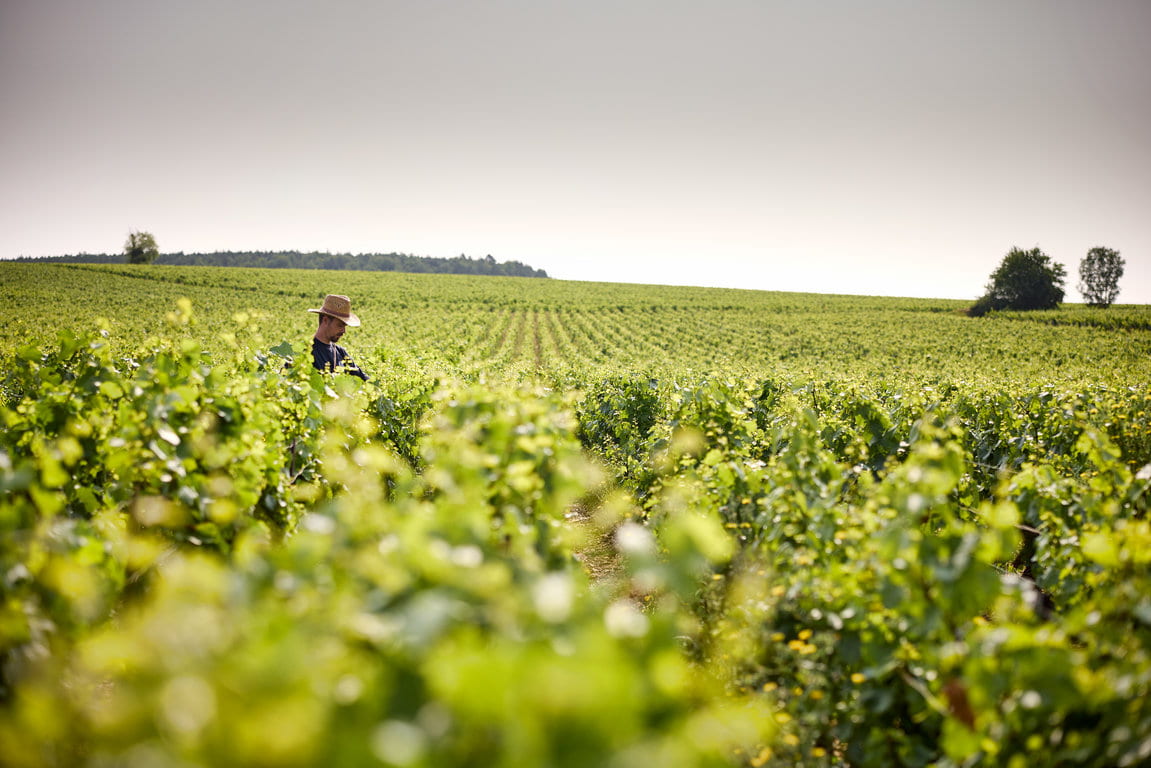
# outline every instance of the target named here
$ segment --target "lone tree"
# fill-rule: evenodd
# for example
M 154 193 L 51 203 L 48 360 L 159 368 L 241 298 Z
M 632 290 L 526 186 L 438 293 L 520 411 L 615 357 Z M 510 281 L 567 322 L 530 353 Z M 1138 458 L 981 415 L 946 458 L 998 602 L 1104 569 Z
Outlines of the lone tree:
M 150 264 L 158 257 L 159 253 L 157 244 L 153 235 L 149 233 L 132 231 L 125 243 L 124 250 L 128 263 L 135 264 Z
M 1111 305 L 1119 294 L 1118 282 L 1124 271 L 1124 261 L 1118 251 L 1104 247 L 1096 247 L 1089 250 L 1079 267 L 1080 281 L 1078 289 L 1088 305 L 1105 308 Z
M 1037 247 L 1026 251 L 1014 246 L 993 273 L 984 295 L 969 310 L 970 316 L 981 316 L 992 310 L 1012 309 L 1019 310 L 1046 309 L 1056 308 L 1064 297 L 1065 266 L 1053 261 Z

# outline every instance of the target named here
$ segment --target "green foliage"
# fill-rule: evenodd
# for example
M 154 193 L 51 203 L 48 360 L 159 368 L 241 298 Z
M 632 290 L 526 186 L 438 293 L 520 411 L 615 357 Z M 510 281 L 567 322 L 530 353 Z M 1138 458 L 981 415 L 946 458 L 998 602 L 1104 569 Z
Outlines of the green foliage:
M 1096 307 L 1108 307 L 1113 304 L 1119 293 L 1118 283 L 1124 272 L 1124 261 L 1118 251 L 1103 247 L 1095 247 L 1088 251 L 1079 268 L 1080 277 L 1079 290 L 1087 304 Z
M 314 274 L 0 265 L 3 270 L 37 270 L 75 310 L 76 321 L 48 328 L 22 322 L 44 280 L 0 281 L 14 318 L 5 328 L 0 439 L 0 762 L 6 765 L 787 766 L 1143 765 L 1151 755 L 1151 381 L 1145 313 L 1121 309 L 1108 324 L 1082 325 L 1088 309 L 995 316 L 973 328 L 946 305 L 669 289 L 654 299 L 638 288 L 488 281 L 362 275 L 348 286 L 366 323 L 343 340 L 374 373 L 372 382 L 317 372 L 297 352 L 311 332 Z M 124 297 L 90 307 L 86 297 Z
M 583 445 L 595 451 L 605 462 L 616 468 L 616 475 L 622 478 L 632 478 L 646 466 L 651 447 L 652 433 L 662 409 L 660 388 L 657 380 L 618 376 L 597 381 L 583 397 L 577 408 L 578 434 Z
M 124 253 L 129 264 L 150 264 L 154 262 L 159 254 L 158 246 L 153 235 L 149 233 L 132 231 L 129 235 L 124 245 Z
M 351 296 L 365 323 L 340 341 L 372 376 L 393 369 L 413 378 L 545 378 L 559 388 L 584 388 L 584 383 L 623 373 L 688 381 L 711 375 L 820 381 L 848 377 L 910 389 L 956 381 L 982 386 L 1027 389 L 1038 379 L 1054 383 L 1128 385 L 1131 372 L 1151 377 L 1151 307 L 1114 306 L 1105 314 L 1080 305 L 1022 313 L 1000 312 L 978 324 L 962 316 L 965 302 L 806 295 L 711 289 L 617 285 L 509 278 L 286 270 L 251 270 L 129 265 L 53 265 L 0 262 L 0 296 L 13 307 L 69 305 L 74 328 L 91 328 L 100 317 L 109 320 L 109 344 L 126 355 L 167 330 L 165 316 L 182 296 L 199 308 L 193 334 L 205 350 L 214 351 L 222 335 L 236 332 L 235 313 L 246 316 L 245 329 L 275 340 L 307 341 L 314 331 L 314 316 L 305 313 L 331 289 Z M 9 349 L 46 333 L 40 316 L 34 311 L 10 315 L 2 330 Z
M 1065 268 L 1060 263 L 1054 262 L 1038 248 L 1023 250 L 1016 247 L 1011 249 L 991 276 L 984 295 L 968 311 L 973 316 L 981 316 L 990 311 L 1007 309 L 1020 310 L 1051 309 L 1057 307 L 1064 297 Z

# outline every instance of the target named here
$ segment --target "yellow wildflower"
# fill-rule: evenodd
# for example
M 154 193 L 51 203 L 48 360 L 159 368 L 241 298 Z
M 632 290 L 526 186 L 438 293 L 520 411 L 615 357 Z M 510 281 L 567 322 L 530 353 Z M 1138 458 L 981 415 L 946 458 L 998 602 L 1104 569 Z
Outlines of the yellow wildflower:
M 773 756 L 773 751 L 768 747 L 764 747 L 756 757 L 751 760 L 751 765 L 757 768 L 759 768 L 767 763 Z

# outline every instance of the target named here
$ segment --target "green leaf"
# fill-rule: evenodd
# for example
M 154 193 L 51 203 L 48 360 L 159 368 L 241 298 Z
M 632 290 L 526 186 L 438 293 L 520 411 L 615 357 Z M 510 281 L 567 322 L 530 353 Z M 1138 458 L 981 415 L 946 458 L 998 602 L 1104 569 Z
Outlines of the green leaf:
M 1113 568 L 1120 565 L 1120 552 L 1113 535 L 1108 532 L 1083 533 L 1081 549 L 1086 557 L 1103 566 Z
M 106 397 L 110 399 L 118 399 L 124 396 L 124 392 L 121 386 L 117 383 L 113 381 L 105 381 L 100 384 L 100 392 Z
M 292 346 L 288 341 L 284 341 L 268 350 L 272 353 L 285 358 L 292 358 L 295 354 Z

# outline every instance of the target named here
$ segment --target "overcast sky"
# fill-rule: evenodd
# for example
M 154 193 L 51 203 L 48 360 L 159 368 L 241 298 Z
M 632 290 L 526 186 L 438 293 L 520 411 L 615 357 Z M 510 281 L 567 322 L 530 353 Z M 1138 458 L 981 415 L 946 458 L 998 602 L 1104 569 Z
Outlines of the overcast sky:
M 430 0 L 0 0 L 0 258 L 120 251 L 130 229 L 153 232 L 163 252 L 283 249 L 483 256 L 523 261 L 558 278 L 903 296 L 975 298 L 1010 247 L 1038 247 L 1068 267 L 1067 300 L 1078 301 L 1078 263 L 1093 245 L 1119 249 L 1127 263 L 1119 302 L 1151 303 L 1151 0 L 484 0 L 453 2 Z

